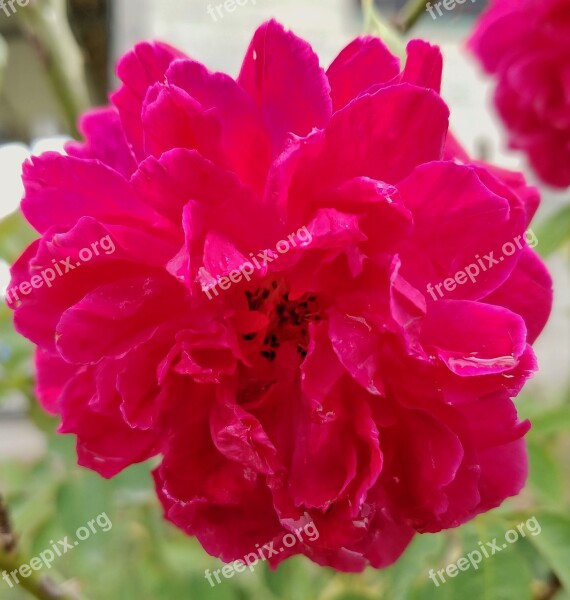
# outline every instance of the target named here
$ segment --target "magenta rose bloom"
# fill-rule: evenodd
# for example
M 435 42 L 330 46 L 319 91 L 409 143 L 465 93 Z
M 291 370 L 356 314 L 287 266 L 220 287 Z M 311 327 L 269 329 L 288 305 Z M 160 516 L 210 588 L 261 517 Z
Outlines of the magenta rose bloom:
M 528 471 L 523 437 L 530 425 L 519 421 L 512 399 L 537 367 L 531 345 L 545 324 L 551 307 L 551 281 L 524 234 L 539 201 L 520 176 L 471 163 L 448 133 L 448 109 L 439 95 L 441 56 L 438 49 L 418 40 L 410 42 L 405 70 L 379 39 L 361 38 L 348 45 L 325 73 L 310 46 L 271 20 L 256 32 L 237 80 L 214 72 L 161 43 L 141 43 L 122 59 L 117 71 L 124 84 L 112 97 L 113 107 L 85 115 L 81 125 L 86 141 L 68 145 L 68 157 L 49 152 L 25 164 L 23 212 L 41 236 L 13 266 L 13 285 L 27 290 L 15 304 L 15 327 L 37 345 L 38 393 L 44 408 L 61 416 L 61 432 L 77 435 L 78 462 L 109 478 L 135 462 L 162 456 L 153 478 L 167 519 L 200 541 L 207 552 L 229 562 L 272 543 L 271 565 L 299 552 L 318 563 L 350 572 L 395 562 L 415 534 L 457 526 L 520 492 Z M 295 535 L 310 525 L 315 535 Z
M 496 76 L 495 104 L 507 128 L 511 147 L 525 152 L 539 177 L 552 186 L 563 188 L 570 186 L 570 3 L 566 0 L 491 0 L 490 6 L 478 23 L 469 44 L 487 72 Z

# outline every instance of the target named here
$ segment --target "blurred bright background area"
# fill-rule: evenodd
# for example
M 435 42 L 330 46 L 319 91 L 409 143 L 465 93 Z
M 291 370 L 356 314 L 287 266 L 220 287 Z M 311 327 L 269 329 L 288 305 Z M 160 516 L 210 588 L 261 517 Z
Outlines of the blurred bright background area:
M 419 536 L 398 564 L 382 573 L 371 570 L 354 577 L 318 567 L 302 557 L 289 560 L 273 574 L 264 566 L 211 588 L 204 577 L 204 569 L 219 569 L 220 563 L 206 554 L 198 544 L 164 523 L 152 489 L 148 465 L 132 468 L 109 483 L 76 466 L 73 440 L 55 435 L 56 421 L 40 412 L 34 398 L 31 346 L 13 331 L 10 310 L 0 304 L 0 493 L 7 498 L 24 553 L 31 557 L 105 510 L 114 523 L 113 529 L 84 542 L 80 547 L 57 561 L 53 573 L 75 597 L 116 600 L 234 599 L 239 600 L 427 600 L 433 598 L 508 600 L 570 600 L 561 583 L 570 584 L 570 521 L 558 517 L 570 513 L 570 436 L 570 368 L 570 271 L 567 253 L 556 252 L 547 261 L 555 280 L 555 304 L 552 319 L 536 345 L 541 371 L 527 387 L 519 403 L 522 414 L 533 418 L 533 429 L 529 435 L 531 476 L 524 494 L 460 529 L 442 534 Z M 212 69 L 237 74 L 243 54 L 256 27 L 273 16 L 313 45 L 325 68 L 351 39 L 362 33 L 362 13 L 356 0 L 251 0 L 215 20 L 207 9 L 221 0 L 32 0 L 32 4 L 50 9 L 36 18 L 0 13 L 0 290 L 9 283 L 8 262 L 14 260 L 33 237 L 20 215 L 15 213 L 22 196 L 21 165 L 29 156 L 50 150 L 63 152 L 65 141 L 76 135 L 73 116 L 90 105 L 100 105 L 116 84 L 113 67 L 117 58 L 140 39 L 160 39 L 177 46 Z M 423 37 L 441 46 L 444 54 L 443 96 L 451 107 L 451 129 L 472 156 L 509 168 L 522 170 L 533 180 L 523 158 L 507 149 L 502 127 L 495 116 L 490 99 L 491 85 L 465 51 L 464 42 L 476 15 L 486 6 L 486 0 L 478 0 L 448 12 L 434 22 L 426 12 L 410 37 Z M 489 541 L 532 514 L 545 524 L 539 537 L 519 541 L 509 551 L 437 589 L 426 576 L 430 568 L 438 569 L 482 541 Z M 537 224 L 569 201 L 568 194 L 556 194 L 542 186 L 543 203 Z M 9 589 L 0 579 L 0 599 L 17 600 L 29 597 L 22 588 Z M 404 2 L 377 2 L 379 14 L 389 20 Z M 60 48 L 51 48 L 46 30 L 55 20 Z M 54 75 L 53 60 L 62 55 L 61 72 Z

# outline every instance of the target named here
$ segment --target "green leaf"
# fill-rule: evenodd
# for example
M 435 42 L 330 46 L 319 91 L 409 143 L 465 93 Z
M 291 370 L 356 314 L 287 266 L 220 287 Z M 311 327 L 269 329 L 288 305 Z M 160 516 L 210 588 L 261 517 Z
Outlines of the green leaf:
M 12 513 L 15 529 L 21 536 L 21 545 L 26 549 L 33 546 L 37 532 L 56 517 L 56 507 L 54 498 L 61 483 L 60 479 L 51 472 L 48 460 L 43 460 L 30 474 L 29 479 L 23 493 L 22 501 L 12 505 Z
M 415 581 L 421 580 L 424 584 L 429 569 L 439 562 L 446 547 L 446 538 L 444 534 L 422 534 L 415 537 L 400 559 L 393 565 L 384 571 L 384 575 L 387 580 L 387 595 L 392 600 L 406 600 L 408 596 L 408 591 Z
M 566 590 L 570 590 L 570 520 L 567 516 L 554 513 L 542 513 L 537 516 L 538 523 L 542 526 L 539 534 L 528 538 L 536 547 L 558 577 Z
M 306 593 L 310 593 L 313 583 L 309 577 L 304 564 L 303 558 L 299 557 L 293 557 L 280 564 L 277 570 L 271 572 L 266 563 L 258 565 L 260 580 L 268 590 L 270 590 L 273 596 L 282 600 L 292 600 L 299 597 L 299 590 L 302 589 Z M 290 584 L 293 578 L 297 582 L 294 589 Z
M 376 600 L 378 597 L 371 592 L 369 593 L 361 592 L 363 593 L 355 592 L 343 592 L 340 596 L 336 596 L 333 600 Z
M 437 585 L 425 574 L 424 582 L 411 592 L 406 600 L 469 600 L 532 600 L 531 588 L 532 574 L 524 555 L 517 551 L 517 543 L 509 544 L 504 547 L 506 531 L 511 527 L 499 521 L 490 522 L 490 519 L 478 518 L 475 522 L 464 526 L 458 530 L 460 545 L 456 548 L 451 548 L 445 559 L 433 567 Z M 473 552 L 479 552 L 482 560 L 477 563 L 477 555 L 471 554 L 476 565 L 462 563 L 464 570 L 450 570 L 453 578 L 443 571 L 443 582 L 437 573 L 462 558 Z M 493 555 L 485 542 L 491 542 L 495 539 L 501 550 Z M 488 551 L 489 557 L 485 558 L 478 541 L 481 541 Z
M 11 264 L 17 259 L 31 242 L 38 237 L 37 233 L 34 231 L 24 218 L 21 212 L 18 210 L 0 221 L 0 258 Z
M 536 435 L 539 434 L 544 435 L 561 432 L 562 431 L 570 431 L 570 404 L 565 404 L 540 414 L 530 417 L 532 424 L 532 435 Z
M 32 358 L 33 346 L 24 338 L 15 332 L 12 322 L 12 312 L 0 301 L 0 400 L 10 392 L 17 391 L 30 396 L 33 387 L 32 378 L 33 369 Z
M 536 228 L 536 234 L 539 242 L 536 248 L 542 257 L 547 257 L 564 245 L 570 243 L 570 204 L 549 217 Z
M 76 470 L 70 474 L 67 482 L 58 491 L 56 499 L 59 517 L 64 532 L 72 535 L 80 527 L 87 525 L 88 521 L 93 519 L 105 511 L 109 511 L 112 507 L 110 495 L 111 488 L 104 479 L 92 472 Z
M 529 483 L 535 495 L 543 506 L 557 506 L 562 504 L 564 499 L 564 485 L 563 474 L 557 462 L 545 444 L 540 445 L 533 441 L 529 440 L 527 445 L 530 465 L 529 474 Z

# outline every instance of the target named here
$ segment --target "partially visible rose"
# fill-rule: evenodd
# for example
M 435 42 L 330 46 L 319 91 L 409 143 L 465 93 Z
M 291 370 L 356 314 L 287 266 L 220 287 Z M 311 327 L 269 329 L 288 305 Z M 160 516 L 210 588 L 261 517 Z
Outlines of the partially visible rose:
M 545 182 L 560 189 L 570 186 L 570 2 L 566 0 L 492 0 L 489 8 L 479 22 L 469 42 L 469 46 L 479 59 L 487 72 L 497 76 L 495 102 L 499 113 L 508 128 L 510 147 L 525 151 L 537 174 Z

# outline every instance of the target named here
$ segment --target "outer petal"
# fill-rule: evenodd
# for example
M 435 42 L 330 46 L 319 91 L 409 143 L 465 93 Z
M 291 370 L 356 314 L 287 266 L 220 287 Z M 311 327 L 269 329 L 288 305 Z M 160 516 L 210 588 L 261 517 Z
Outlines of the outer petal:
M 118 112 L 112 108 L 104 108 L 90 111 L 80 118 L 79 128 L 85 139 L 85 143 L 69 142 L 66 146 L 66 152 L 71 156 L 86 159 L 96 159 L 114 169 L 127 178 L 133 173 L 136 168 L 135 158 L 127 142 Z
M 149 88 L 154 84 L 163 80 L 169 65 L 178 58 L 182 58 L 186 55 L 166 44 L 157 42 L 151 43 L 143 42 L 136 45 L 132 50 L 122 57 L 117 67 L 117 74 L 123 83 L 122 87 L 111 96 L 111 100 L 118 110 L 123 124 L 124 131 L 136 157 L 140 160 L 144 159 L 143 138 L 143 131 L 141 118 L 144 99 Z
M 50 353 L 41 349 L 37 349 L 35 357 L 36 372 L 37 376 L 36 391 L 39 400 L 43 408 L 48 412 L 52 414 L 58 414 L 60 411 L 59 401 L 63 390 L 66 384 L 77 372 L 77 367 L 63 361 L 59 355 Z
M 495 2 L 493 8 L 486 13 L 469 41 L 469 45 L 472 51 L 478 55 L 487 71 L 492 72 L 499 68 L 502 63 L 509 62 L 516 53 L 521 39 L 530 39 L 533 33 L 533 21 L 521 6 L 515 7 L 513 1 L 507 3 Z
M 213 441 L 218 451 L 231 460 L 264 475 L 273 475 L 279 468 L 279 464 L 276 458 L 276 450 L 257 419 L 237 404 L 231 396 L 231 389 L 221 389 L 218 394 L 219 400 L 213 407 L 210 423 Z
M 474 302 L 448 300 L 430 304 L 428 312 L 422 326 L 421 341 L 429 353 L 433 352 L 442 359 L 451 371 L 462 376 L 482 375 L 505 372 L 514 368 L 526 347 L 526 328 L 522 318 L 506 309 Z
M 426 525 L 448 509 L 449 501 L 445 488 L 454 481 L 465 455 L 463 446 L 457 432 L 446 423 L 423 411 L 404 411 L 400 416 L 396 427 L 381 428 L 380 435 L 383 440 L 382 446 L 389 464 L 381 480 L 396 506 L 395 512 L 399 515 L 407 518 L 409 523 L 423 531 Z
M 43 274 L 41 286 L 26 295 L 21 295 L 16 305 L 15 324 L 18 331 L 46 350 L 55 352 L 55 329 L 63 313 L 99 285 L 113 283 L 139 275 L 143 277 L 157 271 L 174 252 L 172 246 L 141 231 L 127 227 L 110 225 L 105 226 L 90 217 L 82 217 L 68 233 L 47 232 L 44 238 L 32 244 L 22 257 L 12 268 L 12 286 L 16 287 L 25 282 L 30 282 L 34 276 Z M 87 263 L 83 261 L 85 248 L 90 252 L 91 258 Z M 103 252 L 101 238 L 107 238 Z M 98 251 L 97 255 L 92 249 L 92 243 Z
M 165 516 L 191 535 L 196 535 L 203 546 L 212 555 L 230 561 L 256 550 L 255 543 L 261 544 L 272 539 L 283 529 L 278 520 L 271 503 L 271 498 L 263 479 L 252 470 L 230 460 L 220 453 L 213 443 L 210 431 L 204 424 L 208 422 L 213 400 L 213 388 L 195 388 L 191 404 L 178 416 L 181 427 L 177 427 L 166 448 L 162 464 L 155 473 L 156 487 L 165 510 Z
M 331 96 L 333 104 L 333 111 L 339 110 L 355 98 L 369 90 L 373 85 L 390 81 L 400 73 L 400 62 L 380 39 L 375 37 L 362 37 L 356 39 L 344 48 L 328 69 L 327 74 L 331 88 Z
M 59 429 L 59 433 L 72 433 L 77 435 L 78 464 L 94 470 L 106 478 L 112 477 L 131 464 L 146 460 L 156 454 L 160 447 L 156 433 L 144 432 L 132 429 L 125 424 L 118 410 L 118 402 L 116 402 L 114 411 L 100 412 L 90 407 L 88 400 L 96 394 L 93 371 L 83 370 L 67 384 L 61 398 L 62 423 Z
M 329 84 L 326 76 L 309 44 L 284 29 L 280 24 L 273 20 L 259 27 L 246 53 L 239 77 L 238 82 L 254 100 L 261 111 L 271 132 L 275 154 L 281 151 L 285 139 L 290 132 L 300 136 L 308 135 L 314 128 L 324 128 L 329 121 L 332 109 Z
M 482 499 L 478 512 L 484 512 L 496 507 L 502 503 L 505 498 L 517 495 L 523 489 L 528 473 L 528 463 L 525 440 L 521 439 L 517 440 L 505 445 L 482 452 L 481 457 L 481 470 L 482 474 L 480 486 Z
M 411 83 L 415 85 L 432 89 L 438 93 L 440 93 L 443 64 L 443 60 L 440 48 L 432 45 L 424 41 L 417 39 L 409 42 L 407 46 L 407 61 L 402 76 L 402 81 Z
M 487 183 L 483 174 L 471 167 L 444 162 L 427 164 L 417 169 L 398 186 L 403 202 L 413 212 L 415 224 L 414 232 L 402 246 L 401 255 L 403 276 L 425 294 L 427 299 L 456 298 L 479 299 L 503 283 L 514 268 L 524 245 L 523 237 L 526 215 L 522 201 L 505 189 L 500 195 L 492 188 L 499 184 L 496 179 Z M 443 281 L 470 267 L 474 277 L 465 277 L 462 284 L 441 288 Z M 511 256 L 505 256 L 501 247 L 510 242 L 515 249 Z M 521 248 L 514 244 L 518 234 Z
M 204 109 L 204 107 L 183 90 L 172 84 L 167 85 L 160 83 L 150 88 L 143 105 L 144 145 L 146 153 L 159 158 L 164 153 L 176 148 L 195 149 L 203 156 L 224 167 L 227 162 L 222 147 L 222 126 L 219 118 L 213 111 Z
M 48 152 L 25 163 L 23 175 L 26 193 L 21 206 L 26 219 L 41 233 L 45 233 L 49 228 L 71 229 L 82 216 L 91 216 L 103 222 L 116 222 L 160 225 L 162 221 L 157 214 L 137 199 L 124 178 L 114 170 L 95 160 L 84 160 Z
M 271 144 L 267 129 L 254 102 L 232 78 L 222 73 L 211 73 L 202 65 L 193 61 L 186 60 L 173 63 L 166 75 L 168 82 L 184 90 L 206 110 L 211 111 L 217 116 L 220 122 L 220 141 L 226 162 L 245 184 L 258 192 L 262 192 L 271 158 Z
M 82 300 L 64 312 L 57 326 L 56 332 L 57 346 L 61 354 L 66 360 L 80 364 L 96 363 L 103 357 L 119 358 L 151 337 L 158 327 L 168 318 L 170 319 L 181 310 L 183 295 L 183 288 L 169 276 L 150 276 L 144 277 L 135 277 L 99 287 L 85 296 Z
M 305 164 L 294 183 L 292 194 L 307 195 L 310 189 L 318 185 L 321 189 L 334 186 L 354 177 L 363 176 L 393 184 L 410 174 L 415 167 L 429 161 L 441 159 L 447 131 L 449 111 L 439 96 L 432 91 L 406 84 L 385 87 L 372 95 L 364 95 L 334 114 L 327 129 L 323 150 L 318 158 Z
M 349 411 L 347 401 L 350 384 L 338 386 L 321 404 L 306 401 L 302 415 L 298 422 L 295 436 L 296 446 L 291 466 L 288 486 L 290 495 L 297 506 L 326 510 L 333 504 L 344 498 L 349 498 L 354 516 L 358 513 L 368 490 L 375 482 L 381 470 L 382 462 L 378 441 L 378 431 L 362 398 L 353 396 Z M 322 472 L 330 473 L 328 477 L 321 477 Z
M 524 318 L 528 332 L 528 342 L 533 344 L 544 327 L 551 312 L 553 297 L 552 280 L 546 268 L 540 259 L 531 249 L 527 247 L 522 254 L 511 276 L 497 289 L 483 300 L 486 302 L 505 307 Z

